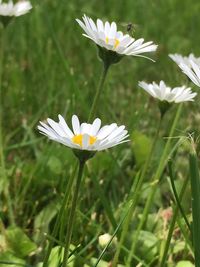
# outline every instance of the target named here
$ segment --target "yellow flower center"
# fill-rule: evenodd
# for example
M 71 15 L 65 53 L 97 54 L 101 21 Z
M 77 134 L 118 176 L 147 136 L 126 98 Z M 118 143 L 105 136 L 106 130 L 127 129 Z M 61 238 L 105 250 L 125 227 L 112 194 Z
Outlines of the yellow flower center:
M 114 48 L 115 50 L 117 48 L 120 43 L 121 42 L 117 39 L 115 39 Z M 109 38 L 107 36 L 105 40 L 106 44 L 110 43 L 109 42 Z
M 120 43 L 121 42 L 117 39 L 115 39 L 114 48 L 116 49 Z
M 72 138 L 72 142 L 81 146 L 82 148 L 83 135 L 81 134 L 77 135 L 76 135 Z M 93 136 L 90 136 L 89 139 L 89 144 L 92 145 L 96 142 L 97 138 Z

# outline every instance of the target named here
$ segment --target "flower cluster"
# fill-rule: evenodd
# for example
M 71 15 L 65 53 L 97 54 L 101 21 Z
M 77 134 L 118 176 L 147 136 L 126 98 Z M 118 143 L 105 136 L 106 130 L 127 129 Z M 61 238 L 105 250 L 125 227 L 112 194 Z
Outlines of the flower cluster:
M 77 206 L 80 187 L 86 161 L 92 157 L 98 151 L 102 151 L 127 142 L 129 135 L 124 125 L 117 126 L 117 122 L 102 126 L 102 121 L 98 118 L 94 119 L 91 123 L 85 122 L 81 123 L 77 115 L 73 115 L 71 119 L 71 128 L 63 117 L 64 116 L 58 115 L 58 122 L 49 118 L 45 121 L 41 121 L 37 127 L 40 133 L 52 140 L 71 148 L 79 161 L 79 168 L 77 172 L 77 177 L 71 205 L 69 205 L 73 183 L 69 182 L 63 199 L 63 203 L 58 214 L 53 232 L 56 237 L 61 232 L 62 239 L 65 243 L 62 249 L 62 267 L 67 266 L 71 244 L 72 235 L 75 218 L 76 206 Z M 94 98 L 89 118 L 89 122 L 96 115 L 97 104 L 105 79 L 108 69 L 111 65 L 119 62 L 123 56 L 147 57 L 143 55 L 146 53 L 155 52 L 158 46 L 151 41 L 145 42 L 143 38 L 136 39 L 125 32 L 125 34 L 118 30 L 115 22 L 104 22 L 98 18 L 96 22 L 84 15 L 81 20 L 77 19 L 76 20 L 85 33 L 83 35 L 93 41 L 97 46 L 99 50 L 99 55 L 103 62 L 103 74 Z M 143 81 L 139 81 L 139 86 L 154 98 L 158 99 L 158 106 L 160 110 L 160 121 L 159 126 L 165 113 L 172 103 L 179 103 L 189 101 L 193 101 L 197 94 L 184 85 L 173 88 L 168 86 L 162 80 L 158 83 L 147 83 Z M 138 200 L 145 176 L 147 174 L 149 165 L 151 163 L 153 152 L 159 133 L 159 127 L 155 137 L 155 141 L 151 146 L 149 155 L 142 171 L 139 175 L 134 192 L 135 197 L 127 207 L 125 216 L 116 229 L 117 231 L 126 218 L 128 219 L 122 232 L 125 237 L 128 230 L 128 224 L 132 218 L 132 214 L 138 204 Z M 10 0 L 6 3 L 0 0 L 0 20 L 5 27 L 13 17 L 18 17 L 27 13 L 32 9 L 31 3 L 27 0 L 22 0 L 16 3 Z M 175 53 L 175 55 L 168 55 L 196 85 L 200 87 L 200 59 L 191 54 L 187 58 Z M 143 218 L 146 219 L 148 214 L 148 210 L 153 198 L 157 184 L 163 171 L 158 168 L 158 172 L 155 175 L 152 188 L 146 203 L 144 210 Z M 108 233 L 99 236 L 99 246 L 105 250 L 112 240 L 115 245 L 118 237 L 114 237 L 117 232 L 112 236 Z M 54 235 L 49 244 L 43 265 L 47 267 L 49 257 L 53 251 Z M 168 156 L 169 144 L 167 143 L 161 158 L 161 162 L 163 166 Z M 62 220 L 67 214 L 67 227 L 63 229 Z M 140 224 L 134 240 L 138 240 L 138 236 L 143 226 L 144 225 Z M 173 134 L 178 116 L 171 128 L 170 135 L 174 135 Z M 132 255 L 134 254 L 135 244 L 130 254 L 132 261 Z M 1 148 L 0 155 L 3 160 L 4 152 Z M 15 217 L 8 209 L 8 214 L 11 213 L 11 218 Z M 9 190 L 6 186 L 5 197 Z M 118 250 L 115 259 L 117 264 Z M 66 237 L 62 237 L 66 230 Z M 168 218 L 172 214 L 168 212 Z
M 78 117 L 75 115 L 72 116 L 72 131 L 68 126 L 63 117 L 59 114 L 59 122 L 56 122 L 51 119 L 47 119 L 47 123 L 41 122 L 38 128 L 41 133 L 53 140 L 63 144 L 75 150 L 88 151 L 100 151 L 109 148 L 127 141 L 128 133 L 124 126 L 119 126 L 115 123 L 101 127 L 101 120 L 97 118 L 91 123 L 84 123 L 80 124 Z M 140 56 L 144 57 L 143 53 L 156 51 L 157 47 L 152 41 L 145 43 L 143 37 L 137 40 L 129 35 L 117 30 L 117 26 L 115 22 L 109 23 L 107 20 L 104 24 L 103 20 L 97 19 L 96 23 L 90 18 L 84 15 L 82 20 L 76 19 L 76 20 L 85 33 L 83 35 L 91 40 L 100 48 L 103 55 L 102 59 L 106 61 L 104 57 L 111 56 L 112 58 L 110 64 L 118 62 L 119 56 Z M 192 92 L 191 88 L 184 86 L 176 87 L 172 89 L 161 80 L 159 84 L 154 82 L 149 84 L 145 82 L 139 82 L 139 86 L 147 92 L 153 97 L 159 99 L 159 107 L 162 115 L 165 113 L 171 103 L 177 103 L 189 101 L 193 101 L 196 93 Z M 177 54 L 170 56 L 196 84 L 200 84 L 200 78 L 198 80 L 197 76 L 200 77 L 200 71 L 198 66 L 200 66 L 200 59 L 196 59 L 192 54 L 187 58 Z M 118 59 L 114 61 L 113 57 Z
M 62 266 L 67 266 L 71 242 L 76 210 L 82 177 L 84 172 L 84 168 L 86 161 L 94 156 L 97 151 L 102 151 L 127 142 L 129 135 L 124 125 L 117 126 L 117 122 L 102 126 L 101 120 L 97 118 L 90 123 L 91 119 L 95 117 L 98 102 L 108 70 L 112 64 L 116 64 L 125 56 L 131 56 L 149 58 L 143 54 L 156 51 L 157 45 L 151 41 L 145 42 L 143 38 L 136 39 L 125 32 L 125 34 L 118 30 L 115 22 L 104 22 L 98 18 L 95 23 L 91 18 L 84 15 L 81 20 L 76 18 L 76 20 L 85 33 L 83 35 L 93 41 L 98 47 L 99 56 L 103 62 L 103 71 L 91 108 L 88 122 L 81 123 L 77 115 L 73 115 L 71 119 L 71 128 L 63 117 L 64 116 L 58 115 L 58 122 L 48 117 L 46 121 L 41 121 L 37 127 L 40 133 L 52 140 L 71 148 L 75 155 L 79 161 L 79 167 L 73 195 L 71 205 L 68 205 L 68 196 L 74 183 L 68 182 L 69 186 L 63 200 L 63 203 L 56 219 L 55 227 L 53 232 L 56 236 L 63 227 L 61 221 L 67 211 L 67 223 Z M 168 86 L 162 80 L 158 83 L 154 82 L 150 83 L 140 81 L 138 85 L 154 98 L 158 99 L 158 106 L 160 110 L 160 120 L 154 142 L 151 149 L 146 162 L 144 168 L 139 176 L 140 180 L 135 189 L 134 194 L 136 196 L 128 209 L 128 213 L 126 224 L 123 232 L 125 237 L 128 230 L 128 225 L 132 217 L 132 213 L 135 209 L 138 203 L 138 197 L 141 190 L 145 176 L 152 159 L 153 152 L 159 133 L 160 126 L 164 115 L 173 103 L 179 103 L 189 101 L 193 101 L 197 94 L 184 85 L 173 88 Z M 5 4 L 0 0 L 0 19 L 4 28 L 12 19 L 12 17 L 17 17 L 25 14 L 31 10 L 32 6 L 28 0 L 22 0 L 14 4 L 12 0 Z M 169 54 L 170 58 L 177 63 L 182 70 L 196 85 L 200 87 L 200 59 L 191 54 L 187 58 L 177 54 L 173 55 Z M 153 186 L 148 198 L 144 209 L 146 214 L 143 214 L 143 218 L 147 218 L 149 206 L 153 198 L 157 184 L 162 173 L 158 171 L 155 175 Z M 99 246 L 105 249 L 112 242 L 117 244 L 117 237 L 112 236 L 108 233 L 99 236 Z M 52 252 L 53 243 L 49 243 L 43 266 L 47 266 L 49 257 Z M 164 162 L 167 158 L 169 142 L 167 143 L 161 158 L 161 162 Z M 172 136 L 178 117 L 176 115 L 170 133 Z M 137 240 L 140 232 L 138 230 L 134 239 Z M 132 252 L 130 255 L 134 254 L 135 244 L 130 251 Z M 117 265 L 118 250 L 115 259 Z M 69 206 L 70 208 L 69 212 L 65 209 Z M 142 227 L 137 229 L 141 231 Z
M 41 122 L 38 128 L 41 133 L 53 140 L 63 144 L 73 149 L 83 151 L 99 151 L 107 149 L 122 143 L 127 142 L 128 132 L 123 125 L 119 126 L 115 123 L 101 127 L 101 120 L 97 118 L 93 122 L 92 124 L 88 123 L 84 123 L 80 124 L 78 117 L 75 115 L 72 116 L 72 131 L 68 126 L 63 117 L 59 114 L 59 122 L 56 122 L 51 119 L 47 119 L 47 123 Z M 117 31 L 117 26 L 115 22 L 110 23 L 108 22 L 103 23 L 100 19 L 98 19 L 96 25 L 92 19 L 84 15 L 83 22 L 77 18 L 77 21 L 86 33 L 83 35 L 94 41 L 98 46 L 106 50 L 107 55 L 112 57 L 111 63 L 118 62 L 118 55 L 123 56 L 123 55 L 130 56 L 142 56 L 143 53 L 156 51 L 157 47 L 152 41 L 145 43 L 143 38 L 136 40 L 128 34 L 124 34 L 120 31 Z

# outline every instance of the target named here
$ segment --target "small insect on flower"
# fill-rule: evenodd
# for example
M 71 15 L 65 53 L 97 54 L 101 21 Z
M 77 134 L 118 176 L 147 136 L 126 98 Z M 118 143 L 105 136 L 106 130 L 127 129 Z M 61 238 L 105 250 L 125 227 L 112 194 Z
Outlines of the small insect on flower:
M 124 27 L 124 28 L 131 37 L 133 37 L 134 33 L 136 30 L 137 27 L 138 29 L 138 25 L 134 23 L 130 22 L 126 23 L 128 22 L 124 22 L 119 24 L 123 27 Z
M 127 32 L 130 32 L 135 31 L 135 25 L 132 23 L 128 23 L 127 26 Z
M 152 41 L 146 42 L 141 38 L 137 40 L 132 37 L 128 34 L 124 34 L 120 31 L 117 31 L 117 26 L 115 22 L 109 23 L 107 20 L 104 24 L 102 20 L 97 19 L 96 23 L 90 18 L 84 15 L 82 19 L 83 21 L 76 19 L 78 23 L 85 32 L 84 36 L 92 40 L 99 46 L 108 50 L 116 52 L 117 54 L 131 56 L 138 56 L 145 57 L 141 54 L 148 52 L 152 52 L 156 50 L 157 46 Z M 128 29 L 131 30 L 131 26 L 129 25 Z
M 169 57 L 179 66 L 183 73 L 185 73 L 193 83 L 199 87 L 200 87 L 200 57 L 198 58 L 197 58 L 192 54 L 191 54 L 187 57 L 185 57 L 179 54 L 170 54 Z
M 160 83 L 158 84 L 154 82 L 149 84 L 145 82 L 141 81 L 143 82 L 139 82 L 139 86 L 145 90 L 147 92 L 153 97 L 158 99 L 161 101 L 165 101 L 171 103 L 177 103 L 189 101 L 193 101 L 195 96 L 198 94 L 191 91 L 191 88 L 187 88 L 186 86 L 176 87 L 172 89 L 165 84 L 164 81 L 160 81 Z
M 47 122 L 48 123 L 40 122 L 41 125 L 38 126 L 39 131 L 50 139 L 65 145 L 73 149 L 83 150 L 90 151 L 99 151 L 107 149 L 122 143 L 127 142 L 128 132 L 123 125 L 118 127 L 116 123 L 109 124 L 111 125 L 106 125 L 101 128 L 101 120 L 98 118 L 95 119 L 92 124 L 86 123 L 85 122 L 80 124 L 78 117 L 75 115 L 72 116 L 72 131 L 68 126 L 66 122 L 63 117 L 59 114 L 59 122 L 56 122 L 48 117 Z
M 25 14 L 29 12 L 32 8 L 32 6 L 30 2 L 25 0 L 20 1 L 15 4 L 14 4 L 12 0 L 11 0 L 7 3 L 2 2 L 2 0 L 0 0 L 0 16 L 17 17 Z

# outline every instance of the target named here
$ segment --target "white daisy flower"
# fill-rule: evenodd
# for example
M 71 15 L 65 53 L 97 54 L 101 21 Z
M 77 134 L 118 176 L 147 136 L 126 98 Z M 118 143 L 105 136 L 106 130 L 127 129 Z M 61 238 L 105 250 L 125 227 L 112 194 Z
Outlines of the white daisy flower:
M 197 64 L 200 64 L 200 57 L 198 58 L 195 57 L 194 54 L 190 53 L 188 57 L 180 55 L 181 54 L 169 54 L 169 57 L 178 65 L 183 64 L 190 65 L 190 62 L 193 61 Z
M 189 101 L 193 101 L 195 96 L 198 94 L 191 91 L 191 88 L 186 88 L 186 86 L 176 87 L 172 89 L 165 84 L 164 81 L 160 81 L 159 85 L 154 82 L 150 84 L 147 83 L 142 81 L 143 82 L 139 82 L 139 86 L 145 90 L 147 92 L 153 97 L 158 99 L 161 101 L 165 101 L 169 103 L 173 103 L 171 102 L 177 103 Z
M 142 56 L 141 54 L 148 52 L 152 52 L 156 50 L 157 46 L 151 41 L 144 43 L 143 37 L 137 40 L 133 38 L 128 34 L 124 34 L 120 31 L 117 31 L 117 26 L 115 22 L 109 23 L 107 20 L 104 24 L 99 18 L 96 23 L 90 18 L 85 15 L 82 17 L 83 21 L 76 19 L 78 23 L 85 32 L 84 36 L 92 40 L 99 46 L 104 48 L 115 52 L 121 55 L 134 56 Z
M 12 0 L 11 0 L 7 3 L 2 2 L 2 0 L 0 0 L 0 16 L 7 16 L 11 17 L 13 16 L 17 17 L 25 14 L 30 11 L 30 10 L 32 7 L 31 3 L 28 1 L 24 0 L 20 1 L 15 4 L 14 4 Z
M 190 79 L 194 84 L 200 87 L 200 57 L 198 58 L 197 58 L 192 54 L 191 54 L 187 57 L 182 57 L 184 56 L 177 54 L 173 54 L 175 55 L 169 54 L 170 57 L 181 69 Z
M 59 114 L 59 122 L 56 122 L 48 117 L 47 122 L 48 123 L 40 122 L 41 125 L 38 126 L 39 131 L 50 139 L 63 144 L 73 149 L 92 151 L 99 151 L 107 149 L 127 141 L 128 133 L 124 125 L 118 127 L 116 123 L 109 124 L 111 125 L 106 125 L 101 128 L 101 120 L 98 118 L 95 119 L 92 124 L 86 123 L 80 123 L 78 117 L 75 115 L 72 116 L 72 131 L 68 126 L 66 122 L 63 117 Z

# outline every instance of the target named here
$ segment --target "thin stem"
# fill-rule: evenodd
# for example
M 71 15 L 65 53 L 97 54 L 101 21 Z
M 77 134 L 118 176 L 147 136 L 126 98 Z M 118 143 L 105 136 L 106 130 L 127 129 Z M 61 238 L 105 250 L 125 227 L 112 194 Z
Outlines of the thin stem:
M 192 150 L 190 154 L 190 181 L 191 185 L 192 203 L 192 216 L 193 220 L 192 227 L 192 235 L 194 248 L 195 262 L 195 267 L 200 267 L 200 250 L 199 246 L 200 234 L 200 207 L 200 180 L 199 167 L 198 162 L 199 160 L 196 154 L 195 147 L 194 149 L 194 144 L 192 144 Z
M 113 263 L 113 267 L 115 267 L 117 264 L 121 248 L 126 235 L 128 231 L 128 227 L 129 227 L 132 216 L 136 206 L 136 204 L 140 195 L 140 191 L 145 177 L 147 171 L 152 158 L 156 143 L 159 135 L 162 120 L 161 116 L 160 118 L 157 129 L 154 139 L 152 143 L 150 152 L 146 161 L 140 177 L 139 176 L 139 180 L 133 193 L 133 197 L 134 196 L 132 204 L 127 217 L 124 223 L 120 240 L 117 250 L 114 257 Z M 131 261 L 132 257 L 132 253 L 130 253 L 128 258 L 127 263 L 128 263 Z M 135 184 L 135 179 L 134 182 Z
M 2 86 L 3 66 L 4 57 L 5 49 L 5 42 L 6 32 L 6 28 L 3 28 L 2 30 L 2 34 L 1 38 L 2 42 L 1 41 L 0 62 L 0 153 L 1 163 L 2 173 L 4 184 L 4 193 L 8 208 L 8 210 L 9 220 L 11 225 L 15 225 L 14 213 L 13 210 L 12 203 L 9 190 L 9 186 L 6 169 L 5 162 L 4 152 L 3 135 L 3 111 Z
M 62 211 L 62 213 L 60 217 L 60 223 L 59 236 L 59 240 L 62 240 L 62 237 L 64 237 L 64 232 L 66 224 L 66 219 L 65 219 L 67 216 L 68 208 L 70 197 L 71 190 L 74 180 L 74 178 L 76 174 L 78 168 L 78 164 L 77 164 L 74 170 L 71 175 L 69 183 L 67 185 L 66 194 L 66 198 L 63 204 Z
M 147 199 L 144 209 L 143 213 L 142 218 L 136 231 L 135 240 L 135 241 L 132 246 L 134 246 L 134 248 L 132 252 L 134 253 L 135 248 L 138 237 L 141 230 L 144 224 L 147 220 L 148 213 L 155 194 L 156 193 L 157 185 L 164 169 L 166 160 L 168 155 L 171 142 L 171 137 L 173 136 L 179 117 L 181 112 L 182 104 L 180 104 L 178 108 L 173 122 L 170 130 L 169 137 L 166 144 L 163 152 L 161 158 L 160 162 L 153 180 L 152 184 L 152 188 L 150 193 Z
M 69 215 L 69 219 L 68 223 L 67 232 L 65 240 L 64 255 L 63 260 L 62 267 L 66 267 L 69 253 L 69 249 L 71 241 L 72 234 L 74 223 L 76 209 L 78 197 L 81 181 L 84 169 L 85 163 L 85 161 L 79 161 L 79 169 L 77 178 L 76 182 L 74 196 L 73 194 L 72 204 Z
M 116 228 L 110 240 L 101 253 L 94 266 L 95 267 L 97 267 L 100 261 L 105 253 L 107 249 L 110 245 L 113 240 L 113 239 L 117 234 L 118 231 L 123 223 L 129 212 L 130 207 L 128 207 L 127 211 L 126 209 L 123 216 L 122 217 L 122 218 Z
M 106 195 L 105 197 L 104 192 L 99 184 L 99 182 L 96 176 L 95 175 L 91 175 L 92 177 L 92 179 L 96 188 L 96 192 L 99 192 L 96 194 L 98 194 L 101 201 L 103 205 L 110 222 L 111 222 L 113 228 L 114 230 L 117 226 L 117 224 L 112 211 L 108 201 L 107 200 Z
M 58 214 L 56 218 L 56 221 L 54 225 L 53 231 L 51 236 L 54 238 L 55 238 L 58 232 L 60 224 L 61 219 L 63 215 L 63 213 L 68 202 L 70 194 L 71 188 L 73 183 L 73 179 L 77 169 L 77 166 L 70 177 L 69 182 L 68 180 L 67 186 L 64 197 L 63 201 Z M 54 241 L 52 238 L 49 242 L 48 248 L 43 261 L 43 267 L 48 267 L 48 261 L 54 242 Z
M 175 224 L 177 217 L 179 209 L 179 208 L 177 205 L 174 211 L 173 217 L 171 222 L 170 225 L 167 238 L 164 249 L 163 255 L 161 260 L 160 267 L 162 267 L 166 266 L 165 264 L 167 256 L 167 255 L 169 248 L 172 236 L 175 225 Z M 181 201 L 184 195 L 185 190 L 187 186 L 189 180 L 188 178 L 188 176 L 184 182 L 183 186 L 180 193 L 179 200 Z
M 101 74 L 99 82 L 94 99 L 92 105 L 89 116 L 88 120 L 89 122 L 93 120 L 96 114 L 96 111 L 98 106 L 98 102 L 103 89 L 104 84 L 110 65 L 103 62 L 103 67 L 102 74 Z
M 174 199 L 175 197 L 176 202 L 181 214 L 183 217 L 187 226 L 191 233 L 192 233 L 192 232 L 189 221 L 188 220 L 182 207 L 180 202 L 181 200 L 179 199 L 177 191 L 175 185 L 174 181 L 174 177 L 172 169 L 172 163 L 170 160 L 168 164 L 169 171 L 169 175 L 172 189 L 174 194 Z

